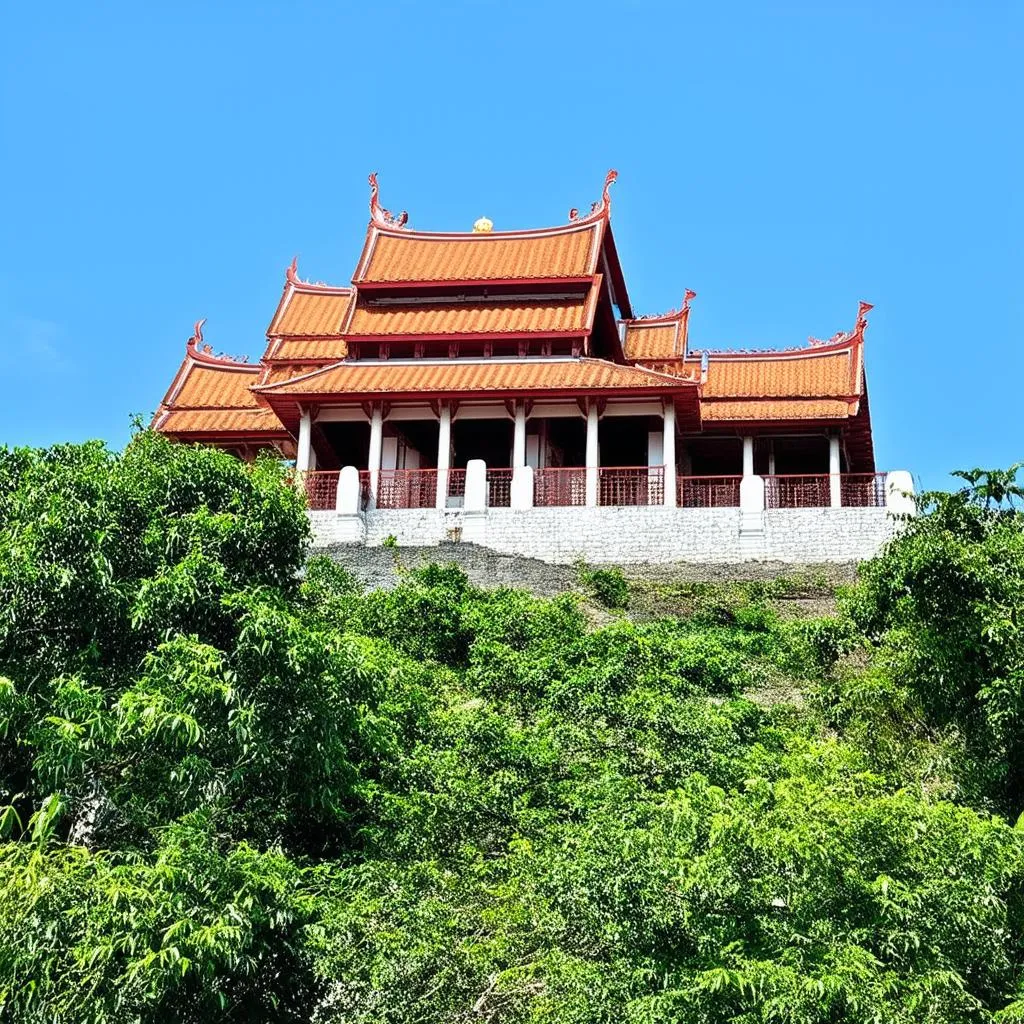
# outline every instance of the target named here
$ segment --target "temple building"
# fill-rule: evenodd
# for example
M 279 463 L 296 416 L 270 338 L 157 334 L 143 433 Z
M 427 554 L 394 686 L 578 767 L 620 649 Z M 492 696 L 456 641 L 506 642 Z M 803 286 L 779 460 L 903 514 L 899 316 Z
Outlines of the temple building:
M 368 518 L 386 511 L 435 510 L 434 533 L 452 540 L 467 526 L 464 515 L 574 507 L 730 511 L 738 535 L 763 533 L 766 509 L 885 509 L 893 489 L 875 466 L 863 354 L 869 304 L 861 302 L 851 329 L 797 348 L 765 351 L 711 351 L 690 345 L 691 290 L 675 311 L 655 316 L 635 315 L 609 221 L 614 170 L 588 213 L 570 210 L 566 224 L 533 230 L 498 231 L 483 217 L 467 232 L 419 232 L 380 205 L 375 174 L 370 181 L 370 221 L 350 286 L 304 281 L 292 260 L 258 365 L 212 353 L 198 322 L 180 367 L 156 414 L 154 428 L 180 441 L 215 445 L 247 458 L 268 447 L 293 460 L 311 511 L 349 517 L 334 539 L 368 540 Z

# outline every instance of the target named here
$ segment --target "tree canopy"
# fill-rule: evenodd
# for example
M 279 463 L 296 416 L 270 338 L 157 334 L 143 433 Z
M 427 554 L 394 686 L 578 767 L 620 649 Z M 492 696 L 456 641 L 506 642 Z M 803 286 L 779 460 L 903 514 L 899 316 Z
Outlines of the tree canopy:
M 47 1024 L 173 1022 L 612 1024 L 836 1024 L 1024 1021 L 1024 767 L 1021 641 L 1024 529 L 1012 472 L 981 474 L 956 495 L 934 495 L 827 618 L 782 619 L 758 586 L 698 590 L 684 613 L 652 618 L 592 608 L 579 593 L 541 600 L 514 589 L 479 590 L 453 565 L 404 570 L 393 590 L 365 592 L 340 565 L 308 555 L 303 503 L 271 459 L 247 466 L 224 454 L 141 433 L 119 454 L 98 444 L 0 452 L 0 1019 Z M 603 570 L 586 578 L 605 605 L 629 604 L 624 580 Z

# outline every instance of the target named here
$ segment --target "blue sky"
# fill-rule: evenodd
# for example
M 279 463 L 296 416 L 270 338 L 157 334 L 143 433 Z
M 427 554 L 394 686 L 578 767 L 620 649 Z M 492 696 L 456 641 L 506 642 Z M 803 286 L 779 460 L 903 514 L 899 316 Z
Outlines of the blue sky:
M 686 287 L 695 289 L 690 342 L 697 347 L 782 347 L 851 327 L 859 298 L 873 302 L 866 355 L 879 468 L 910 468 L 926 486 L 946 485 L 948 469 L 1023 459 L 1024 328 L 1020 135 L 1022 9 L 1012 2 L 644 3 L 199 3 L 23 3 L 7 8 L 3 41 L 0 254 L 0 444 L 37 444 L 101 437 L 118 446 L 127 439 L 130 412 L 150 414 L 173 376 L 194 319 L 207 316 L 207 339 L 219 350 L 258 358 L 289 260 L 298 253 L 302 276 L 345 284 L 354 270 L 367 219 L 366 173 L 379 170 L 383 202 L 425 229 L 462 230 L 484 214 L 500 229 L 561 224 L 570 206 L 589 207 L 609 166 L 621 172 L 613 193 L 613 226 L 635 310 L 655 313 L 677 306 Z

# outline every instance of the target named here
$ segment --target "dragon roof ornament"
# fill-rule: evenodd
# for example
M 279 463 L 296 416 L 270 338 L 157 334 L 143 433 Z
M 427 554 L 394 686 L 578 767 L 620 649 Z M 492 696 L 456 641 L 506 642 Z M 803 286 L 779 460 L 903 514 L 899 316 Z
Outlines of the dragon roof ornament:
M 256 369 L 256 367 L 250 367 L 248 362 L 249 356 L 239 358 L 220 353 L 214 353 L 212 346 L 204 342 L 203 333 L 203 327 L 206 322 L 206 318 L 202 318 L 195 322 L 192 335 L 186 343 L 187 352 L 198 362 L 214 365 L 229 365 Z
M 570 209 L 568 216 L 569 221 L 583 223 L 603 217 L 608 217 L 610 213 L 610 186 L 617 180 L 618 174 L 617 170 L 611 168 L 606 175 L 600 201 L 592 203 L 589 213 L 581 217 L 578 207 Z
M 336 293 L 349 291 L 346 287 L 331 285 L 323 281 L 316 281 L 304 280 L 298 276 L 297 257 L 293 257 L 293 259 L 286 269 L 286 284 L 295 287 L 307 289 L 317 289 L 324 290 Z
M 368 177 L 370 188 L 370 207 L 371 221 L 378 226 L 386 228 L 404 228 L 408 220 L 408 215 L 407 211 L 402 211 L 396 216 L 389 210 L 381 206 L 378 199 L 379 195 L 379 189 L 377 179 L 377 172 L 372 172 Z

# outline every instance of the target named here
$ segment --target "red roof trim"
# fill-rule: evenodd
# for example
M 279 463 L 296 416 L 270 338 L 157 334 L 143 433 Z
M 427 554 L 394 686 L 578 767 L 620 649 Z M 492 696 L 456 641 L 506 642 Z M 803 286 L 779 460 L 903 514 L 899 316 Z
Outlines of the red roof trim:
M 853 331 L 839 332 L 831 338 L 823 341 L 811 337 L 803 348 L 752 350 L 732 350 L 696 349 L 688 354 L 688 358 L 699 357 L 704 353 L 717 360 L 728 360 L 788 358 L 833 354 L 846 350 L 853 352 L 854 348 L 863 345 L 865 331 L 868 326 L 866 316 L 867 312 L 874 308 L 872 304 L 860 301 L 857 318 Z
M 286 269 L 286 284 L 292 285 L 296 291 L 300 291 L 317 294 L 349 295 L 353 290 L 351 286 L 334 286 L 319 282 L 304 281 L 297 276 L 297 257 L 294 257 L 291 263 Z
M 478 288 L 524 288 L 534 285 L 549 286 L 572 286 L 589 287 L 593 282 L 593 274 L 569 277 L 550 277 L 499 279 L 486 279 L 482 278 L 457 280 L 416 280 L 359 282 L 358 290 L 364 293 L 397 290 L 422 289 L 425 285 L 433 289 Z
M 202 329 L 207 319 L 203 318 L 195 323 L 193 334 L 186 343 L 186 356 L 198 364 L 221 369 L 248 372 L 260 372 L 260 364 L 253 364 L 221 354 L 217 356 L 213 354 L 212 346 L 203 343 Z

